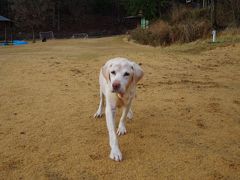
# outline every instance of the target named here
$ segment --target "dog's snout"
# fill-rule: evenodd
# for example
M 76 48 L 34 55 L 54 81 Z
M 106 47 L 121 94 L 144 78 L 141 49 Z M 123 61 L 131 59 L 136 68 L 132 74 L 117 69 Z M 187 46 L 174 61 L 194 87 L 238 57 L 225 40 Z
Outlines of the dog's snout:
M 120 81 L 114 81 L 112 85 L 112 86 L 114 90 L 118 90 L 120 87 Z

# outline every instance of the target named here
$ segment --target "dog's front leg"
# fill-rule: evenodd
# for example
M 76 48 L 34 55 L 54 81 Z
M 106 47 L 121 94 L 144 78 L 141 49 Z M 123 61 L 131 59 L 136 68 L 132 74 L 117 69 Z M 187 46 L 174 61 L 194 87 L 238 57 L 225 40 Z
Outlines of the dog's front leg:
M 130 109 L 132 100 L 130 100 L 128 104 L 124 107 L 123 108 L 122 116 L 121 117 L 118 128 L 117 133 L 119 136 L 122 135 L 126 134 L 127 130 L 126 132 L 125 121 Z
M 122 155 L 120 150 L 119 147 L 116 133 L 115 132 L 115 120 L 116 106 L 111 105 L 110 102 L 107 102 L 106 105 L 106 119 L 107 125 L 109 136 L 110 145 L 111 149 L 110 158 L 116 161 L 121 161 L 122 159 Z

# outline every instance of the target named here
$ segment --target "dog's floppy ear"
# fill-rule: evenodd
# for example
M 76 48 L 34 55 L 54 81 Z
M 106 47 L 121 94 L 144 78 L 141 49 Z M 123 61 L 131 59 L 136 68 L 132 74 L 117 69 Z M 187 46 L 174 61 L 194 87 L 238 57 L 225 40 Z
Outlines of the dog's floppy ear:
M 110 80 L 109 77 L 109 69 L 108 71 L 109 67 L 109 63 L 107 62 L 102 68 L 101 70 L 103 75 L 107 82 Z
M 132 65 L 132 67 L 134 72 L 133 79 L 134 77 L 134 82 L 137 84 L 138 81 L 142 78 L 144 74 L 142 68 L 137 64 L 133 62 Z

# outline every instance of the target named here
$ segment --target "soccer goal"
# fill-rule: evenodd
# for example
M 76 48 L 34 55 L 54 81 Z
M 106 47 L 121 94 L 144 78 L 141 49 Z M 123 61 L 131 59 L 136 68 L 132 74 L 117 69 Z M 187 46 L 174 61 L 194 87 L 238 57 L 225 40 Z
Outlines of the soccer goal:
M 53 31 L 50 31 L 46 32 L 39 32 L 39 36 L 41 40 L 46 39 L 54 39 L 54 35 Z
M 88 34 L 86 33 L 80 33 L 78 34 L 73 34 L 72 37 L 74 39 L 80 39 L 78 38 L 83 39 L 84 39 L 88 38 Z

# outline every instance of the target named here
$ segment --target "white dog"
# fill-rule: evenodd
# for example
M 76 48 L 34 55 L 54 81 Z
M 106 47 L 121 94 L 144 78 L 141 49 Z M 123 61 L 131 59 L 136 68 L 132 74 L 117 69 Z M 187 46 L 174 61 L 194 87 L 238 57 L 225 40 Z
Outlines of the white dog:
M 119 148 L 117 137 L 115 130 L 115 115 L 117 107 L 122 107 L 123 109 L 122 115 L 119 124 L 117 132 L 118 135 L 124 135 L 126 132 L 125 122 L 126 116 L 130 119 L 134 116 L 130 108 L 132 100 L 135 96 L 137 82 L 143 77 L 143 71 L 139 65 L 135 63 L 124 58 L 115 58 L 110 60 L 101 68 L 100 73 L 99 79 L 100 87 L 100 102 L 99 107 L 97 111 L 94 116 L 94 117 L 98 118 L 102 117 L 103 113 L 103 94 L 106 99 L 106 110 L 105 108 L 107 126 L 109 134 L 109 138 L 110 144 L 111 149 L 110 158 L 116 161 L 122 161 L 122 156 L 121 152 Z

